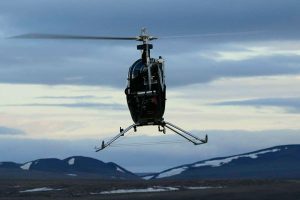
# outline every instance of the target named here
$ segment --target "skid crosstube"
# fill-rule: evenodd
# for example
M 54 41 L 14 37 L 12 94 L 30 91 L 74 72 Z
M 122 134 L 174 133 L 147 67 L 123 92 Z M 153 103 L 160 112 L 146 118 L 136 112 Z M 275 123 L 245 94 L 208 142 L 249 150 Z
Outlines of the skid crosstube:
M 194 135 L 171 123 L 169 122 L 164 121 L 157 123 L 147 124 L 145 125 L 158 125 L 158 130 L 161 132 L 166 133 L 166 128 L 167 128 L 175 133 L 196 145 L 204 144 L 208 142 L 208 136 L 206 135 L 204 139 L 201 139 Z M 139 126 L 144 126 L 145 124 L 141 125 L 137 124 L 133 124 L 131 125 L 125 129 L 120 128 L 120 133 L 107 142 L 102 141 L 102 143 L 100 147 L 96 147 L 95 149 L 97 153 L 98 152 L 104 149 L 109 146 L 115 141 L 133 128 L 135 132 L 138 125 Z

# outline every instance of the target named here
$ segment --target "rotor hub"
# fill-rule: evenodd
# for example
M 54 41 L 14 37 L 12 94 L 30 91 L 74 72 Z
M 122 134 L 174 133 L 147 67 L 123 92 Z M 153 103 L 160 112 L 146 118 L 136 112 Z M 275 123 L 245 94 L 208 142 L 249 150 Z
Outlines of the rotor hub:
M 154 40 L 159 38 L 152 36 L 151 36 L 147 33 L 147 29 L 146 28 L 142 28 L 141 31 L 141 35 L 139 36 L 137 36 L 137 41 L 142 41 L 143 43 L 147 43 L 149 41 Z

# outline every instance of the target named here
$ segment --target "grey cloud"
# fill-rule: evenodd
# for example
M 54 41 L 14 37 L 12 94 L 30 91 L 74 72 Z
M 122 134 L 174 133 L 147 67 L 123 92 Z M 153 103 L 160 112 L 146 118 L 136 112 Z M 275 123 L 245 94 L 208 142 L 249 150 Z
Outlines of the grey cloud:
M 226 44 L 234 42 L 277 40 L 299 40 L 300 3 L 295 0 L 287 0 L 262 1 L 256 0 L 252 1 L 226 0 L 220 2 L 216 0 L 204 1 L 191 0 L 187 2 L 177 0 L 155 1 L 146 0 L 142 4 L 136 0 L 131 0 L 124 2 L 112 0 L 82 2 L 78 0 L 72 1 L 71 6 L 69 1 L 45 1 L 30 0 L 26 1 L 0 1 L 0 16 L 4 16 L 6 33 L 13 35 L 31 32 L 100 35 L 137 35 L 140 28 L 146 26 L 158 36 L 215 33 L 222 33 L 258 31 L 252 34 L 221 35 L 196 38 L 159 40 L 154 45 L 153 56 L 161 55 L 166 58 L 167 80 L 168 86 L 172 87 L 195 83 L 205 83 L 223 77 L 239 77 L 269 75 L 281 75 L 296 74 L 300 72 L 299 63 L 299 57 L 287 56 L 266 57 L 236 62 L 230 61 L 217 62 L 203 58 L 188 57 L 190 53 L 229 49 Z M 83 85 L 103 85 L 124 88 L 126 80 L 128 67 L 139 57 L 139 53 L 131 41 L 84 41 L 12 40 L 0 40 L 0 61 L 0 83 L 16 83 L 56 85 L 60 84 Z M 149 5 L 151 12 L 144 12 L 144 5 Z
M 72 1 L 71 5 L 69 1 L 45 1 L 29 0 L 27 1 L 16 1 L 12 2 L 6 1 L 2 1 L 0 5 L 1 13 L 10 18 L 12 26 L 19 27 L 20 30 L 29 31 L 55 31 L 59 30 L 63 32 L 99 33 L 136 34 L 136 30 L 144 26 L 148 27 L 156 33 L 161 35 L 170 34 L 188 33 L 192 34 L 197 33 L 202 33 L 247 30 L 259 30 L 263 29 L 274 30 L 287 30 L 287 35 L 292 33 L 289 31 L 299 30 L 298 22 L 300 16 L 299 12 L 300 3 L 296 0 L 282 0 L 262 1 L 256 0 L 250 1 L 228 0 L 220 1 L 216 0 L 206 1 L 188 0 L 190 1 L 170 0 L 161 1 L 159 0 L 147 0 L 142 3 L 137 0 L 131 0 L 124 2 L 113 0 L 95 1 L 83 2 L 78 0 Z M 149 9 L 149 12 L 145 12 L 145 7 Z
M 262 57 L 238 61 L 228 61 L 218 62 L 213 60 L 202 58 L 198 58 L 180 57 L 175 58 L 167 64 L 171 67 L 166 68 L 170 75 L 167 74 L 167 79 L 168 83 L 174 86 L 178 86 L 187 84 L 198 83 L 204 83 L 212 81 L 220 78 L 227 77 L 246 77 L 261 76 L 284 75 L 292 75 L 300 73 L 300 65 L 299 67 L 300 59 L 298 56 L 274 56 Z
M 100 85 L 113 86 L 119 88 L 125 88 L 128 67 L 139 57 L 139 52 L 137 52 L 133 46 L 129 47 L 124 47 L 120 46 L 116 47 L 103 46 L 99 47 L 92 47 L 86 51 L 86 47 L 82 44 L 74 44 L 70 46 L 59 43 L 48 45 L 42 42 L 35 43 L 29 52 L 14 41 L 15 48 L 9 47 L 9 44 L 4 44 L 9 48 L 5 51 L 9 53 L 0 55 L 1 62 L 0 67 L 0 82 L 5 83 L 16 83 L 39 84 L 56 85 L 60 84 L 83 85 Z M 267 56 L 238 61 L 225 61 L 219 62 L 206 58 L 198 56 L 192 56 L 189 54 L 180 54 L 165 51 L 162 55 L 166 58 L 166 80 L 169 87 L 179 86 L 196 83 L 206 83 L 224 77 L 238 77 L 261 76 L 283 75 L 300 74 L 300 60 L 299 56 L 286 55 L 276 56 Z M 205 49 L 194 49 L 194 51 L 205 52 Z M 221 49 L 225 47 L 214 47 Z
M 25 107 L 57 107 L 76 108 L 82 108 L 99 109 L 104 109 L 121 110 L 125 110 L 126 108 L 124 105 L 120 104 L 115 104 L 97 103 L 62 103 L 58 104 L 44 103 L 37 103 L 33 104 L 22 104 L 8 105 L 4 105 L 2 106 L 7 106 L 18 107 L 16 106 Z
M 96 98 L 96 96 L 90 95 L 83 95 L 81 96 L 45 96 L 37 97 L 37 99 L 76 99 L 74 100 L 79 99 L 92 99 Z
M 0 54 L 1 63 L 0 64 L 0 75 L 2 83 L 13 83 L 42 84 L 55 85 L 59 84 L 86 85 L 112 85 L 116 87 L 125 87 L 125 83 L 128 68 L 134 60 L 131 55 L 133 51 L 139 57 L 139 53 L 133 48 L 124 49 L 124 47 L 110 47 L 105 45 L 100 47 L 86 46 L 83 44 L 70 44 L 62 42 L 48 45 L 42 42 L 34 43 L 28 46 L 28 42 L 12 41 L 11 43 L 7 41 L 2 43 L 2 48 L 4 48 L 6 53 Z
M 1 126 L 0 127 L 0 135 L 23 135 L 27 134 L 23 131 L 18 129 L 12 128 Z
M 276 107 L 280 107 L 284 109 L 288 112 L 296 113 L 300 113 L 300 98 L 296 97 L 293 97 L 289 98 L 268 98 L 252 99 L 236 101 L 229 101 L 221 102 L 213 104 L 213 105 L 224 106 L 251 106 L 260 107 L 269 106 Z

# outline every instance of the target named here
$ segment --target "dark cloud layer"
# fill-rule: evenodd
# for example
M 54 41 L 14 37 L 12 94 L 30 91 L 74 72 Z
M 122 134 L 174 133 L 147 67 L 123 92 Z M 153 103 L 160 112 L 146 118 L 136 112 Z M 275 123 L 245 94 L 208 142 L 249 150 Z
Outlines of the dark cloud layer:
M 120 104 L 115 104 L 97 103 L 87 103 L 81 102 L 83 103 L 43 103 L 29 104 L 25 104 L 7 105 L 3 105 L 5 106 L 9 106 L 16 107 L 20 106 L 21 107 L 57 107 L 74 108 L 80 108 L 95 109 L 99 110 L 108 109 L 119 110 L 123 110 L 127 109 L 124 105 Z
M 81 96 L 45 96 L 37 97 L 37 99 L 76 99 L 74 100 L 79 99 L 92 99 L 96 98 L 96 96 L 90 95 L 83 95 Z
M 83 2 L 79 0 L 75 0 L 71 2 L 55 0 L 51 1 L 41 0 L 30 0 L 26 1 L 2 1 L 0 5 L 1 13 L 9 19 L 11 24 L 21 30 L 28 31 L 55 31 L 91 33 L 95 33 L 136 34 L 136 30 L 145 25 L 158 34 L 167 34 L 190 33 L 188 34 L 211 32 L 224 32 L 228 31 L 265 29 L 270 30 L 299 30 L 298 22 L 300 15 L 299 11 L 300 3 L 296 0 L 279 0 L 265 1 L 255 0 L 251 1 L 229 0 L 220 1 L 218 0 L 202 1 L 194 0 L 183 1 L 179 0 L 146 0 L 142 2 L 135 0 L 122 1 L 118 0 L 108 0 Z
M 224 106 L 245 106 L 264 107 L 271 107 L 269 106 L 275 107 L 279 107 L 284 109 L 288 112 L 296 113 L 300 113 L 300 98 L 296 97 L 292 97 L 294 98 L 268 98 L 252 99 L 237 101 L 229 101 L 221 102 L 213 104 L 213 105 Z
M 0 24 L 3 28 L 0 32 L 6 36 L 11 36 L 30 32 L 80 34 L 97 35 L 133 36 L 138 34 L 141 27 L 148 27 L 152 33 L 158 36 L 218 33 L 201 37 L 176 38 L 157 41 L 154 48 L 153 56 L 163 55 L 166 59 L 168 86 L 180 86 L 193 83 L 205 83 L 223 77 L 236 77 L 287 74 L 298 74 L 300 70 L 298 57 L 289 55 L 262 57 L 240 61 L 230 61 L 217 62 L 210 59 L 191 57 L 189 55 L 196 52 L 223 50 L 228 48 L 225 44 L 239 42 L 299 40 L 300 2 L 296 0 L 249 1 L 231 0 L 221 1 L 217 0 L 205 1 L 191 0 L 187 1 L 173 0 L 147 0 L 142 2 L 135 0 L 122 1 L 118 0 L 90 1 L 86 2 L 76 0 L 71 2 L 64 0 L 57 1 L 35 0 L 20 1 L 0 1 Z M 124 88 L 128 67 L 140 56 L 135 48 L 136 42 L 126 41 L 75 41 L 31 40 L 1 39 L 0 44 L 0 83 L 19 83 L 55 85 L 59 84 L 92 85 L 105 85 Z M 219 33 L 227 33 L 220 36 Z
M 300 57 L 296 56 L 269 56 L 263 57 L 254 58 L 238 61 L 226 61 L 220 62 L 208 59 L 203 58 L 183 59 L 178 58 L 173 61 L 170 61 L 170 67 L 171 68 L 167 69 L 171 76 L 167 76 L 169 83 L 176 86 L 184 84 L 199 83 L 204 83 L 212 81 L 220 78 L 227 77 L 248 77 L 261 76 L 284 75 L 292 75 L 300 73 Z
M 135 49 L 129 47 L 111 48 L 107 47 L 93 48 L 96 52 L 90 53 L 90 49 L 87 54 L 81 50 L 82 45 L 73 45 L 80 50 L 72 50 L 72 46 L 68 47 L 64 47 L 58 44 L 58 48 L 52 45 L 48 48 L 46 44 L 35 43 L 36 46 L 32 47 L 29 53 L 26 49 L 22 51 L 11 48 L 8 49 L 9 54 L 0 54 L 0 82 L 7 83 L 47 84 L 52 85 L 64 84 L 83 85 L 104 85 L 125 88 L 128 67 L 138 58 L 139 54 Z M 237 61 L 217 61 L 198 56 L 191 56 L 183 54 L 170 53 L 166 55 L 166 75 L 168 86 L 180 86 L 195 83 L 206 83 L 222 77 L 242 77 L 257 76 L 280 75 L 291 75 L 300 73 L 300 57 L 291 55 L 257 57 L 245 60 Z M 22 44 L 18 44 L 17 48 Z

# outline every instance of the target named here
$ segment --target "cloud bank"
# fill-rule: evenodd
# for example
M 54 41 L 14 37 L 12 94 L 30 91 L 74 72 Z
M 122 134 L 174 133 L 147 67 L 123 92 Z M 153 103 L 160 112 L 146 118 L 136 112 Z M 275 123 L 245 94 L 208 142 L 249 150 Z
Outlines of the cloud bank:
M 11 128 L 3 126 L 0 126 L 0 136 L 3 135 L 24 135 L 27 134 L 23 131 L 19 129 Z
M 31 0 L 27 1 L 0 2 L 0 18 L 3 25 L 3 32 L 10 36 L 31 32 L 99 35 L 132 36 L 137 35 L 140 28 L 146 26 L 157 36 L 205 34 L 203 37 L 174 38 L 156 41 L 153 56 L 161 55 L 166 58 L 167 76 L 168 86 L 172 87 L 198 83 L 206 83 L 224 77 L 240 77 L 300 74 L 299 56 L 283 54 L 268 56 L 264 55 L 245 60 L 216 61 L 213 57 L 218 57 L 217 51 L 246 51 L 250 41 L 254 46 L 256 42 L 276 41 L 299 41 L 300 30 L 298 23 L 300 19 L 299 9 L 300 5 L 298 1 L 292 0 L 275 0 L 271 2 L 255 0 L 250 2 L 234 0 L 216 1 L 201 1 L 191 0 L 184 2 L 178 0 L 154 1 L 146 1 L 142 4 L 136 0 L 130 0 L 125 3 L 117 0 L 92 1 L 88 3 L 76 0 L 71 4 L 67 1 L 44 1 Z M 1 39 L 0 44 L 3 51 L 0 55 L 0 82 L 8 83 L 42 84 L 51 85 L 66 84 L 77 85 L 103 85 L 124 88 L 128 67 L 140 56 L 135 47 L 136 43 L 115 41 L 79 41 L 27 40 Z M 144 5 L 149 5 L 152 12 L 144 12 Z M 240 44 L 239 49 L 231 44 Z M 202 54 L 208 54 L 208 58 Z
M 264 107 L 277 107 L 282 108 L 288 112 L 296 113 L 300 113 L 300 98 L 296 97 L 292 97 L 290 98 L 268 98 L 252 99 L 236 101 L 226 101 L 213 104 L 213 105 L 224 106 L 245 106 Z

